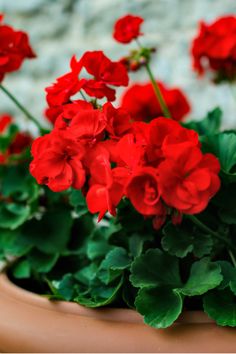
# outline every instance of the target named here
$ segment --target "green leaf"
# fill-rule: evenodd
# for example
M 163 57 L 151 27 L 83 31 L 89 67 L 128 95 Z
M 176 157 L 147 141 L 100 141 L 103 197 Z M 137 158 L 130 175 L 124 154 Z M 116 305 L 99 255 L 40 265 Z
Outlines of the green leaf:
M 108 244 L 106 240 L 104 239 L 99 239 L 97 240 L 89 240 L 87 247 L 87 255 L 90 260 L 95 260 L 95 259 L 103 257 L 111 250 L 112 246 Z
M 221 282 L 223 278 L 221 274 L 221 270 L 220 265 L 215 262 L 211 262 L 209 258 L 206 257 L 198 261 L 194 262 L 191 268 L 189 279 L 182 289 L 178 290 L 183 294 L 189 296 L 201 295 L 209 290 L 214 288 L 218 286 Z
M 201 135 L 211 135 L 219 132 L 219 131 L 221 124 L 222 112 L 220 108 L 217 106 L 214 110 L 210 111 L 204 119 L 199 121 L 192 121 L 182 124 L 187 128 L 192 129 L 196 131 Z
M 167 254 L 158 249 L 149 249 L 145 254 L 140 256 L 135 259 L 131 266 L 131 273 L 130 280 L 133 286 L 137 287 L 162 286 L 169 286 L 173 288 L 177 288 L 183 286 L 180 278 L 179 269 L 178 259 Z
M 67 301 L 72 301 L 75 294 L 75 292 L 74 285 L 75 287 L 75 282 L 74 278 L 72 274 L 67 274 L 63 276 L 62 280 L 57 283 L 56 282 L 52 282 L 55 287 L 57 291 L 58 295 L 59 295 Z
M 43 252 L 51 254 L 55 253 L 59 253 L 65 250 L 67 244 L 69 240 L 72 223 L 73 222 L 70 213 L 70 211 L 61 209 L 55 209 L 44 214 L 41 220 L 31 220 L 24 225 L 22 229 L 22 235 L 26 241 L 33 246 L 35 246 L 39 250 Z
M 28 260 L 23 259 L 13 266 L 12 272 L 14 277 L 18 279 L 20 279 L 29 278 L 31 274 L 31 271 L 30 266 Z
M 138 312 L 144 316 L 144 322 L 149 325 L 155 328 L 165 328 L 171 325 L 179 316 L 182 310 L 183 305 L 181 295 L 177 292 L 169 288 L 162 287 L 164 288 L 146 288 L 140 289 L 136 298 L 135 303 L 136 308 Z
M 219 286 L 218 285 L 218 289 L 222 290 L 229 286 L 232 279 L 236 278 L 236 269 L 227 261 L 217 261 L 221 269 L 221 273 L 223 277 L 223 279 Z
M 30 214 L 30 207 L 28 206 L 12 203 L 8 203 L 10 204 L 1 204 L 0 207 L 0 227 L 3 228 L 10 228 L 8 229 L 13 230 L 15 229 L 25 222 L 28 218 Z
M 3 250 L 5 255 L 10 255 L 20 257 L 24 255 L 29 252 L 29 251 L 32 247 L 32 245 L 27 242 L 22 236 L 21 231 L 20 229 L 12 230 L 4 229 L 0 229 L 0 249 L 2 249 Z
M 34 178 L 29 174 L 29 170 L 28 164 L 23 164 L 21 165 L 17 164 L 17 166 L 9 166 L 4 174 L 2 185 L 2 194 L 6 197 L 12 197 L 16 200 L 21 201 L 26 201 L 31 202 L 37 198 L 39 191 L 39 187 L 36 182 Z
M 236 298 L 232 292 L 228 288 L 223 290 L 215 290 L 210 292 L 204 296 L 203 300 L 203 304 L 204 310 L 208 315 L 210 317 L 215 320 L 218 325 L 223 326 L 227 326 L 236 327 Z
M 165 251 L 172 255 L 174 255 L 180 258 L 184 258 L 188 253 L 193 252 L 196 257 L 201 257 L 210 253 L 213 245 L 213 241 L 210 235 L 206 235 L 197 231 L 197 230 L 192 228 L 192 225 L 187 225 L 186 223 L 182 222 L 181 226 L 176 226 L 171 223 L 169 223 L 164 227 L 163 232 L 164 236 L 161 241 L 162 246 Z
M 121 287 L 123 282 L 123 278 L 121 277 L 115 285 L 111 284 L 107 285 L 96 283 L 95 287 L 91 287 L 90 291 L 85 293 L 86 294 L 80 293 L 79 293 L 77 297 L 74 298 L 74 301 L 77 302 L 82 305 L 93 308 L 105 306 L 111 303 L 115 300 L 118 293 Z
M 140 256 L 143 250 L 144 243 L 147 241 L 153 240 L 152 239 L 153 235 L 146 235 L 148 234 L 142 235 L 144 234 L 133 233 L 129 238 L 129 249 L 131 254 L 134 258 Z
M 214 204 L 217 205 L 218 213 L 219 216 L 221 220 L 225 223 L 230 225 L 232 224 L 236 224 L 236 202 L 235 204 L 236 196 L 236 185 L 235 183 L 231 183 L 227 185 L 222 185 L 220 190 L 214 200 Z
M 163 249 L 172 255 L 174 255 L 181 258 L 185 257 L 188 253 L 193 251 L 193 237 L 191 233 L 187 230 L 183 228 L 178 226 L 174 226 L 172 223 L 168 223 L 163 229 L 164 237 L 163 237 L 161 242 Z
M 106 256 L 104 260 L 101 264 L 102 269 L 103 268 L 107 268 L 115 270 L 122 270 L 126 268 L 130 265 L 131 261 L 127 254 L 127 251 L 124 249 L 120 247 L 116 247 L 110 251 Z
M 204 234 L 203 233 L 196 230 L 195 230 L 193 234 L 193 252 L 195 256 L 200 258 L 211 253 L 213 246 L 213 240 L 211 236 L 212 235 Z
M 72 190 L 69 196 L 69 200 L 70 204 L 74 207 L 78 218 L 79 217 L 80 217 L 88 212 L 88 210 L 85 198 L 82 193 L 81 190 Z
M 59 254 L 55 253 L 56 254 L 46 254 L 36 249 L 33 249 L 28 255 L 28 260 L 31 267 L 38 273 L 46 273 L 50 271 L 53 268 L 57 261 L 59 257 Z
M 128 268 L 131 263 L 131 261 L 128 255 L 126 250 L 120 247 L 116 247 L 110 251 L 102 262 L 99 268 L 98 275 L 99 279 L 106 284 L 110 283 L 112 281 L 120 275 L 122 274 L 124 269 Z
M 227 132 L 218 134 L 206 137 L 202 140 L 203 145 L 202 145 L 204 152 L 210 152 L 216 155 L 219 159 L 221 165 L 222 175 L 228 182 L 232 182 L 236 181 L 236 174 L 234 168 L 236 164 L 236 133 L 225 133 Z
M 96 278 L 97 274 L 98 267 L 95 263 L 91 263 L 91 264 L 81 269 L 77 272 L 74 274 L 74 278 L 79 281 L 83 284 L 87 286 L 90 286 L 95 278 Z

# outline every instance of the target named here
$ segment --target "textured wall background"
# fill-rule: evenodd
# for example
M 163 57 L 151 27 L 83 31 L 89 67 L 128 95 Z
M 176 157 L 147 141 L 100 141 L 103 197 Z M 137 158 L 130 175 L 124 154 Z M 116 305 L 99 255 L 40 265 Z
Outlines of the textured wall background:
M 74 54 L 80 56 L 85 50 L 102 49 L 115 60 L 125 54 L 130 46 L 123 46 L 113 41 L 111 36 L 113 23 L 120 16 L 128 12 L 136 13 L 144 17 L 146 21 L 143 27 L 145 35 L 141 40 L 149 45 L 158 46 L 158 52 L 152 62 L 152 67 L 155 75 L 168 84 L 181 86 L 188 96 L 192 105 L 192 117 L 201 118 L 205 113 L 216 105 L 220 105 L 224 111 L 224 125 L 228 127 L 236 126 L 236 100 L 233 96 L 232 91 L 227 85 L 215 86 L 206 80 L 197 80 L 195 75 L 191 70 L 189 51 L 190 42 L 196 32 L 198 22 L 202 19 L 210 21 L 223 14 L 236 14 L 236 0 L 231 0 L 0 0 L 0 12 L 6 13 L 6 21 L 17 28 L 23 29 L 30 33 L 32 45 L 38 55 L 38 59 L 26 62 L 21 71 L 7 77 L 5 84 L 39 119 L 43 119 L 42 112 L 45 106 L 44 89 L 59 76 L 67 71 L 70 57 Z M 23 118 L 14 108 L 10 101 L 0 93 L 0 111 L 8 111 L 16 114 L 22 122 Z M 132 80 L 141 81 L 146 79 L 146 73 L 142 72 L 132 76 Z

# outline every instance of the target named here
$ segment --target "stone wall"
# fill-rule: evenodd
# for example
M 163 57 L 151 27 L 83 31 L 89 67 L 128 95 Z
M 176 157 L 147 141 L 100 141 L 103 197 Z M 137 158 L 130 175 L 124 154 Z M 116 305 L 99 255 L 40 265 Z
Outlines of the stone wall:
M 29 32 L 34 49 L 38 55 L 38 59 L 26 62 L 21 71 L 10 75 L 5 79 L 5 85 L 42 121 L 42 112 L 45 106 L 44 89 L 59 76 L 67 71 L 70 57 L 75 53 L 78 57 L 86 50 L 103 49 L 112 59 L 117 59 L 128 51 L 129 46 L 122 46 L 111 39 L 112 27 L 116 18 L 128 12 L 139 14 L 145 18 L 143 29 L 145 36 L 141 40 L 149 45 L 159 47 L 151 65 L 156 76 L 168 84 L 181 86 L 188 96 L 192 105 L 191 117 L 200 118 L 216 105 L 220 105 L 224 111 L 224 125 L 228 127 L 236 126 L 236 97 L 233 98 L 232 90 L 227 85 L 215 86 L 205 79 L 199 81 L 191 70 L 191 63 L 189 55 L 189 47 L 192 39 L 196 32 L 198 22 L 202 19 L 210 21 L 223 14 L 236 14 L 236 2 L 232 0 L 0 0 L 0 12 L 6 13 L 6 21 L 15 27 Z M 9 111 L 16 115 L 19 120 L 24 121 L 23 117 L 17 112 L 10 101 L 0 93 L 0 111 Z M 145 71 L 132 76 L 133 80 L 140 81 L 146 79 Z

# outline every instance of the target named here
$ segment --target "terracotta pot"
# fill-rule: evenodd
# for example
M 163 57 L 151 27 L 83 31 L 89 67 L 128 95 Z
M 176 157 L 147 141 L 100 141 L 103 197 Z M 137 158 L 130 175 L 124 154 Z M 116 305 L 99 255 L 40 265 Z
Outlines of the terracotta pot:
M 140 315 L 133 310 L 125 309 L 101 309 L 97 310 L 87 309 L 74 303 L 58 302 L 52 302 L 40 296 L 22 289 L 11 283 L 3 273 L 0 280 L 0 352 L 48 352 L 123 352 L 234 352 L 236 347 L 236 329 L 228 328 L 221 328 L 217 326 L 201 312 L 192 312 L 186 313 L 170 328 L 163 330 L 156 330 L 145 325 Z

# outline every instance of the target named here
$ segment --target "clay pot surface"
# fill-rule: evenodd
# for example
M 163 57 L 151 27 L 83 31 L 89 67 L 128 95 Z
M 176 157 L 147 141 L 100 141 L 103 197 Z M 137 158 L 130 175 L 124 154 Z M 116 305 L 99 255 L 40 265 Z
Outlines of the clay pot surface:
M 219 327 L 202 312 L 187 312 L 170 328 L 163 330 L 156 330 L 144 324 L 141 316 L 133 310 L 127 309 L 88 309 L 74 303 L 61 302 L 52 302 L 40 296 L 20 288 L 10 282 L 5 274 L 0 274 L 0 352 L 43 353 L 110 352 L 215 352 L 235 352 L 236 346 L 236 329 Z

